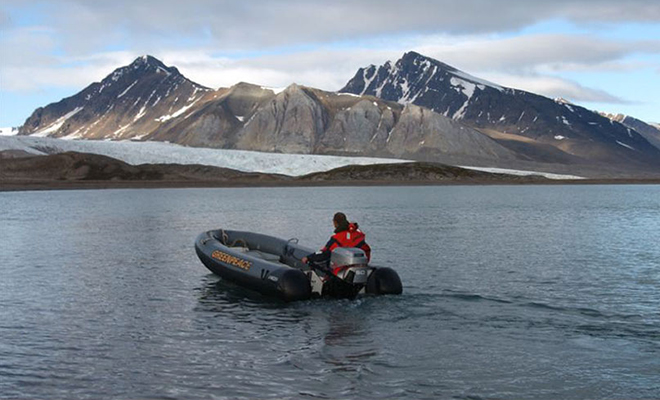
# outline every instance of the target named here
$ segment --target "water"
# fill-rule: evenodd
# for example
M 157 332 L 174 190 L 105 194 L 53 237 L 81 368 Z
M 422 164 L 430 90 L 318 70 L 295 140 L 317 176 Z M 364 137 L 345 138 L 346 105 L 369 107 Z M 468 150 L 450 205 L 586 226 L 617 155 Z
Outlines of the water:
M 321 398 L 336 399 L 454 399 L 645 399 L 660 397 L 660 186 L 469 186 L 463 187 L 119 190 L 0 193 L 0 398 L 63 399 L 253 399 Z M 282 304 L 219 280 L 205 269 L 194 254 L 193 239 L 203 231 L 221 227 L 257 231 L 287 238 L 296 237 L 311 247 L 321 246 L 330 234 L 332 214 L 340 210 L 361 224 L 374 251 L 373 263 L 397 268 L 404 284 L 404 295 L 342 300 L 319 300 Z

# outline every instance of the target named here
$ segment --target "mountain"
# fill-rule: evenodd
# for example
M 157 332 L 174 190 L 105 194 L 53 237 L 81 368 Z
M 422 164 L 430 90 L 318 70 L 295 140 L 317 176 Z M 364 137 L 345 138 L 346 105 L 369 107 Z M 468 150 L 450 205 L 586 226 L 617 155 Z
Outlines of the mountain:
M 191 111 L 186 118 L 172 119 L 144 139 L 168 141 L 187 145 L 281 153 L 350 155 L 404 158 L 423 160 L 449 161 L 453 159 L 470 160 L 495 159 L 514 160 L 516 155 L 485 135 L 442 116 L 415 106 L 406 107 L 369 96 L 355 96 L 329 92 L 293 84 L 280 92 L 247 83 L 240 83 L 230 88 L 219 90 L 214 98 Z
M 613 176 L 660 170 L 660 151 L 636 131 L 576 105 L 496 85 L 471 76 L 447 65 L 411 52 L 395 63 L 361 69 L 339 94 L 294 84 L 280 91 L 242 82 L 231 87 L 212 90 L 189 80 L 174 67 L 168 67 L 154 57 L 142 56 L 129 65 L 115 70 L 100 82 L 94 83 L 77 94 L 36 110 L 20 129 L 19 135 L 74 139 L 91 139 L 171 142 L 188 146 L 280 153 L 340 155 L 394 158 L 451 164 L 539 171 L 586 176 L 602 175 Z
M 488 135 L 502 145 L 532 160 L 566 164 L 590 162 L 660 167 L 660 150 L 649 143 L 647 139 L 635 130 L 610 120 L 596 113 L 561 99 L 554 100 L 535 94 L 500 86 L 475 77 L 446 64 L 414 52 L 407 52 L 395 63 L 388 62 L 381 66 L 372 65 L 359 69 L 355 75 L 340 92 L 363 96 L 370 95 L 401 104 L 414 104 L 434 111 Z
M 294 84 L 281 91 L 245 83 L 215 90 L 208 89 L 187 79 L 175 67 L 168 67 L 151 56 L 142 56 L 127 66 L 118 69 L 100 82 L 91 85 L 76 95 L 36 110 L 19 131 L 21 135 L 93 139 L 166 141 L 191 146 L 287 153 L 377 156 L 451 162 L 455 161 L 480 163 L 496 160 L 515 160 L 517 155 L 483 134 L 443 116 L 413 105 L 406 106 L 381 100 L 372 96 L 356 96 L 323 91 Z
M 621 114 L 617 114 L 599 113 L 603 116 L 613 121 L 621 123 L 628 128 L 636 131 L 649 141 L 651 144 L 660 149 L 660 126 L 658 125 L 650 124 L 630 116 Z
M 26 121 L 19 131 L 21 135 L 95 139 L 121 139 L 141 137 L 158 128 L 162 122 L 185 114 L 187 110 L 211 98 L 214 92 L 185 78 L 176 68 L 166 66 L 154 57 L 142 56 L 129 65 L 117 69 L 100 82 L 93 83 L 77 94 L 61 101 L 36 110 Z

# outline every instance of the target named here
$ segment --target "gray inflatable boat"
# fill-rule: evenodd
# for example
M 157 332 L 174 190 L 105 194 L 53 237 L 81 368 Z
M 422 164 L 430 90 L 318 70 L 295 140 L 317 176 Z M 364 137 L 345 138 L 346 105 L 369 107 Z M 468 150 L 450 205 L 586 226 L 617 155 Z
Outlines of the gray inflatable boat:
M 402 294 L 402 286 L 399 276 L 393 269 L 368 265 L 367 257 L 361 249 L 353 248 L 337 248 L 332 252 L 329 264 L 303 264 L 301 259 L 315 250 L 299 245 L 297 239 L 287 240 L 271 236 L 251 232 L 224 230 L 220 229 L 206 232 L 199 235 L 195 242 L 196 253 L 204 265 L 215 274 L 249 289 L 287 301 L 305 300 L 316 297 L 353 298 L 361 294 Z

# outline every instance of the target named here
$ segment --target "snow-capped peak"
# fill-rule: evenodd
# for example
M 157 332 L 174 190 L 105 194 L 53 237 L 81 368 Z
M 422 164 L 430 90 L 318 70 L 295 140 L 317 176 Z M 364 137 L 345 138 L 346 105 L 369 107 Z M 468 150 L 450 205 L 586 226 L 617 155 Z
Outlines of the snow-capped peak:
M 148 55 L 144 55 L 137 58 L 129 65 L 116 69 L 112 74 L 105 78 L 102 82 L 107 84 L 111 84 L 118 81 L 128 75 L 143 74 L 150 74 L 154 73 L 169 77 L 172 76 L 175 78 L 183 77 L 176 67 L 169 67 L 155 57 Z
M 154 57 L 150 55 L 142 55 L 134 60 L 130 65 L 130 66 L 137 67 L 147 65 L 158 67 L 162 67 L 166 68 L 166 66 L 161 61 Z
M 427 96 L 435 97 L 435 93 L 441 93 L 448 90 L 463 92 L 462 104 L 465 104 L 465 97 L 471 98 L 475 87 L 481 90 L 492 89 L 502 92 L 506 90 L 503 87 L 488 81 L 473 76 L 441 62 L 412 51 L 406 53 L 395 63 L 389 61 L 379 67 L 371 65 L 365 68 L 361 68 L 355 76 L 340 92 L 348 92 L 361 95 L 372 95 L 403 104 L 413 103 Z

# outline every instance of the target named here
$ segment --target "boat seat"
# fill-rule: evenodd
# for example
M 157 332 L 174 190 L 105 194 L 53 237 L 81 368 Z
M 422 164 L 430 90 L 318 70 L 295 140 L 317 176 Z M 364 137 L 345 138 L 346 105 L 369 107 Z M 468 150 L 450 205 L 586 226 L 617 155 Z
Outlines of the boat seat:
M 246 252 L 248 255 L 266 260 L 267 261 L 280 263 L 280 256 L 275 254 L 268 253 L 257 250 L 251 250 Z

